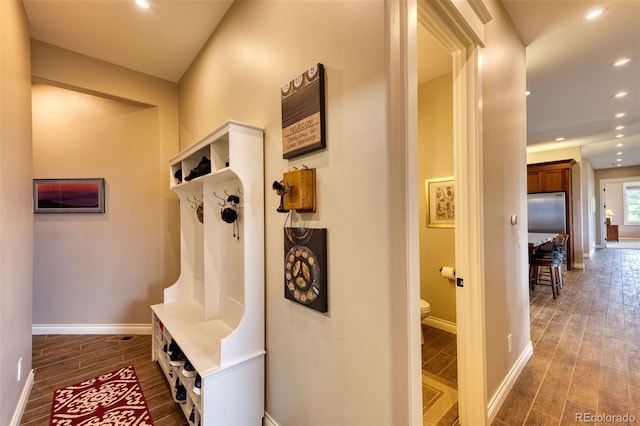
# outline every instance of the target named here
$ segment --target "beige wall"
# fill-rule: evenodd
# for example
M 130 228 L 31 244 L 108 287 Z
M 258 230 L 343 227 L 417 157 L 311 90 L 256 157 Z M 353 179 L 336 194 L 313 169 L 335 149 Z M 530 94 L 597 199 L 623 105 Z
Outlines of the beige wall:
M 32 41 L 32 69 L 34 80 L 53 84 L 34 86 L 34 145 L 35 173 L 38 178 L 72 177 L 106 177 L 107 213 L 103 215 L 36 216 L 34 268 L 34 323 L 40 325 L 148 324 L 150 317 L 149 304 L 162 301 L 162 290 L 177 278 L 179 241 L 176 197 L 169 189 L 168 159 L 176 153 L 178 144 L 177 85 L 36 41 Z
M 72 178 L 99 177 L 105 179 L 106 214 L 35 214 L 34 233 L 34 324 L 149 324 L 149 303 L 162 301 L 161 213 L 163 183 L 159 176 L 167 176 L 159 161 L 158 132 L 158 108 L 127 103 L 42 84 L 35 84 L 32 89 L 34 178 Z
M 390 251 L 387 167 L 385 59 L 384 48 L 384 2 L 260 2 L 242 1 L 234 4 L 179 84 L 181 147 L 187 146 L 229 118 L 265 127 L 266 259 L 266 411 L 280 425 L 324 424 L 392 424 L 406 414 L 406 406 L 394 406 L 397 390 L 393 388 L 393 375 L 404 373 L 395 369 L 392 361 L 390 296 L 392 287 L 402 288 L 406 283 L 397 283 L 390 274 Z M 284 215 L 276 212 L 279 200 L 270 188 L 271 183 L 291 167 L 302 164 L 317 168 L 317 212 L 294 217 L 295 226 L 328 227 L 328 266 L 329 312 L 322 314 L 284 299 L 282 267 Z M 326 66 L 327 149 L 288 161 L 282 159 L 280 87 L 318 61 Z
M 589 160 L 585 159 L 581 162 L 581 173 L 583 208 L 583 257 L 590 257 L 596 246 L 596 219 L 597 207 L 596 200 L 595 175 L 594 170 Z
M 622 183 L 610 183 L 605 185 L 605 200 L 606 210 L 611 209 L 613 215 L 611 219 L 611 224 L 619 226 L 619 233 L 622 233 L 624 217 L 623 187 Z
M 599 169 L 595 170 L 595 178 L 596 182 L 605 179 L 622 179 L 640 176 L 640 166 L 630 166 L 628 167 L 620 167 L 605 169 Z
M 527 153 L 527 164 L 539 163 L 546 162 L 570 159 L 574 159 L 578 162 L 582 161 L 581 152 L 580 147 L 569 147 L 569 148 Z
M 484 251 L 486 336 L 488 395 L 490 400 L 530 342 L 529 325 L 529 294 L 527 282 L 528 267 L 526 235 L 527 231 L 526 188 L 526 104 L 525 95 L 526 83 L 525 50 L 516 33 L 510 19 L 501 4 L 493 1 L 488 3 L 493 19 L 487 25 L 485 34 L 487 47 L 482 50 L 483 140 Z M 508 353 L 507 334 L 512 334 L 513 350 Z M 511 214 L 518 214 L 518 225 L 510 225 Z
M 573 240 L 574 264 L 572 265 L 576 268 L 584 268 L 583 260 L 584 254 L 583 249 L 585 237 L 587 240 L 589 236 L 584 234 L 584 228 L 583 224 L 589 220 L 588 215 L 589 207 L 588 200 L 584 199 L 583 187 L 589 185 L 584 179 L 583 162 L 577 162 L 572 168 L 572 194 L 573 222 L 572 236 Z
M 31 206 L 31 176 L 32 172 L 30 70 L 28 21 L 21 1 L 2 1 L 0 6 L 0 306 L 0 425 L 10 424 L 20 397 L 27 384 L 27 378 L 31 369 L 31 324 L 33 221 Z M 22 357 L 22 377 L 17 381 L 17 364 Z
M 427 228 L 425 179 L 453 176 L 453 94 L 452 73 L 447 74 L 420 85 L 418 91 L 418 104 L 419 146 L 418 150 L 419 174 L 420 237 L 421 297 L 430 303 L 432 310 L 430 317 L 456 324 L 456 287 L 454 281 L 442 277 L 439 270 L 443 266 L 455 266 L 454 229 L 440 228 Z

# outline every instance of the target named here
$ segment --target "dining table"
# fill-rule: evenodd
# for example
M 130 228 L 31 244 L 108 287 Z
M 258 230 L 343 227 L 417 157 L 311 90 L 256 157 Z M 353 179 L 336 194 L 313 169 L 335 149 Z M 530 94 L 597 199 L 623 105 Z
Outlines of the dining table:
M 558 234 L 556 233 L 528 233 L 528 246 L 529 260 L 539 247 L 548 242 L 552 241 Z
M 541 245 L 547 242 L 552 241 L 555 236 L 559 234 L 555 233 L 528 233 L 528 240 L 529 248 L 534 250 Z

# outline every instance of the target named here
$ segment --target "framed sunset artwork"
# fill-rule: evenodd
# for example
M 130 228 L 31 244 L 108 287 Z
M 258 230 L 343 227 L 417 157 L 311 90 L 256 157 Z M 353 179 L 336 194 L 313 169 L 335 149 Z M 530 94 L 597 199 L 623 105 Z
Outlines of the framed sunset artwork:
M 34 213 L 105 213 L 105 182 L 103 178 L 90 178 L 88 179 L 33 179 L 33 199 Z

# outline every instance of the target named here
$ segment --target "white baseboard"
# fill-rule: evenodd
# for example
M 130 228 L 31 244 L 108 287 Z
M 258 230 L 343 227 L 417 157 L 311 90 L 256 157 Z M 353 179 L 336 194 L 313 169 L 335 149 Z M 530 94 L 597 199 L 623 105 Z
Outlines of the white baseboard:
M 276 422 L 266 411 L 263 420 L 263 426 L 279 426 L 277 422 Z
M 577 269 L 585 269 L 585 267 L 584 263 L 580 263 L 574 262 L 573 267 Z
M 505 401 L 507 396 L 517 380 L 526 364 L 533 354 L 533 348 L 530 341 L 528 344 L 520 355 L 515 363 L 494 395 L 489 402 L 488 407 L 488 414 L 489 424 L 493 423 L 495 417 Z
M 61 334 L 121 334 L 148 335 L 152 334 L 152 328 L 151 324 L 33 324 L 32 329 L 32 335 L 38 335 Z
M 18 426 L 24 413 L 25 408 L 29 398 L 30 394 L 34 381 L 34 370 L 31 370 L 26 379 L 17 405 L 12 418 L 10 422 L 10 426 Z
M 423 324 L 445 331 L 455 334 L 457 334 L 457 327 L 456 323 L 455 323 L 435 317 L 430 316 L 422 321 Z

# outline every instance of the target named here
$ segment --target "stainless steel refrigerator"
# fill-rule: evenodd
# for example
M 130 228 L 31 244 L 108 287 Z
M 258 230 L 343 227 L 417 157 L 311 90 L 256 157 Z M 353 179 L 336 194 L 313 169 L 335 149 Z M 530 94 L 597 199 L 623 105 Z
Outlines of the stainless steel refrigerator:
M 557 192 L 553 193 L 538 193 L 528 194 L 528 231 L 531 233 L 566 233 L 567 228 L 566 221 L 566 204 L 564 192 Z

